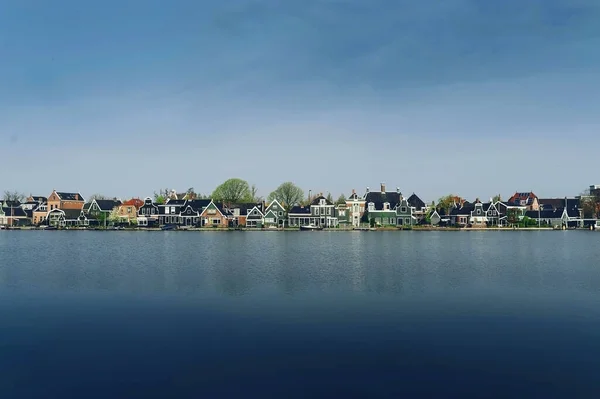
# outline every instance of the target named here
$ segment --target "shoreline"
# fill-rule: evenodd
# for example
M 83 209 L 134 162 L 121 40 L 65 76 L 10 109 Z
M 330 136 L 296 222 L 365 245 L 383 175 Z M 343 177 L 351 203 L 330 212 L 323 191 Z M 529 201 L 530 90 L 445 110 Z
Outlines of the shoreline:
M 420 227 L 407 229 L 397 228 L 378 228 L 368 229 L 326 228 L 319 231 L 328 232 L 410 232 L 451 232 L 474 231 L 478 232 L 483 231 L 561 231 L 580 230 L 591 231 L 587 228 L 565 229 L 565 230 L 548 227 L 537 227 L 515 228 L 510 227 L 478 228 L 453 228 Z M 76 231 L 80 232 L 85 231 L 120 232 L 163 232 L 167 231 L 180 232 L 233 232 L 237 231 L 246 232 L 300 232 L 299 228 L 272 229 L 252 228 L 214 228 L 194 228 L 184 229 L 162 230 L 159 228 L 126 228 L 118 230 L 112 229 L 78 228 L 74 228 L 51 230 L 47 231 Z M 0 231 L 46 231 L 45 229 L 26 227 L 2 229 Z

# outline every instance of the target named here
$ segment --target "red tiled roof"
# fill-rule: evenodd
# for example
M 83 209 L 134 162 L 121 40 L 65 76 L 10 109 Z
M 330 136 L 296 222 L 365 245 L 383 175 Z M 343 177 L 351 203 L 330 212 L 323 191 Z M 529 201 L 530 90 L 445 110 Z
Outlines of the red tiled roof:
M 133 198 L 123 203 L 123 205 L 130 206 L 135 206 L 136 208 L 140 208 L 144 203 L 141 199 L 137 198 Z

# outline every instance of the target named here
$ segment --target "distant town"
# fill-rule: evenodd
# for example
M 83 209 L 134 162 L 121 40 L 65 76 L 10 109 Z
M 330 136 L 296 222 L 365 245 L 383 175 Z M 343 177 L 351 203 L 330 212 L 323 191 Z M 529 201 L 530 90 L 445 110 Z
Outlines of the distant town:
M 199 195 L 191 188 L 183 192 L 167 189 L 160 190 L 151 196 L 124 199 L 95 195 L 86 199 L 80 193 L 54 190 L 47 195 L 24 195 L 6 190 L 0 206 L 0 229 L 135 229 L 188 230 L 201 229 L 286 230 L 290 229 L 311 230 L 333 229 L 362 230 L 393 229 L 478 229 L 511 228 L 593 229 L 599 226 L 598 217 L 600 213 L 600 185 L 593 185 L 583 194 L 558 198 L 541 198 L 532 192 L 516 192 L 505 199 L 500 195 L 484 200 L 477 198 L 469 200 L 453 194 L 442 197 L 436 202 L 426 203 L 415 193 L 404 193 L 399 187 L 391 190 L 382 182 L 376 189 L 366 188 L 360 193 L 354 189 L 334 200 L 330 194 L 305 192 L 291 182 L 283 183 L 265 199 L 256 196 L 256 189 L 242 179 L 232 178 L 219 185 L 211 195 Z

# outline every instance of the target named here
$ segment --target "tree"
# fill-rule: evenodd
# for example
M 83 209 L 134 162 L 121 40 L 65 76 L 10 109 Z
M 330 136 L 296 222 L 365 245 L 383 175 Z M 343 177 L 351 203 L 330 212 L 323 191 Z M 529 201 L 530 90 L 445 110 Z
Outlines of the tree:
M 255 184 L 254 183 L 251 187 L 251 196 L 252 200 L 251 202 L 257 203 L 262 201 L 264 199 L 260 196 L 258 196 L 258 190 Z
M 17 202 L 21 202 L 25 199 L 25 195 L 16 191 L 12 192 L 8 190 L 4 191 L 4 200 L 6 201 Z
M 334 203 L 333 198 L 331 194 L 332 193 L 328 193 L 328 194 L 326 198 L 326 199 L 328 202 L 333 204 Z
M 197 194 L 195 192 L 193 187 L 187 188 L 185 198 L 188 200 L 192 200 L 197 198 Z
M 211 196 L 214 201 L 222 202 L 228 204 L 232 204 L 242 202 L 251 202 L 252 193 L 249 184 L 244 180 L 237 178 L 232 178 L 225 181 L 214 190 Z
M 335 204 L 339 205 L 347 203 L 346 202 L 346 198 L 344 194 L 341 194 L 338 198 Z
M 166 189 L 162 189 L 157 192 L 155 190 L 154 195 L 154 202 L 157 204 L 164 204 L 168 198 L 170 193 L 168 189 L 164 188 Z
M 100 194 L 97 193 L 92 195 L 87 199 L 91 202 L 93 200 L 105 200 L 110 199 L 107 196 Z
M 495 202 L 501 201 L 501 196 L 502 195 L 498 194 L 496 195 L 492 198 L 492 202 L 497 203 Z
M 442 209 L 446 211 L 446 214 L 449 214 L 451 209 L 455 205 L 455 201 L 456 197 L 454 194 L 451 194 L 440 198 L 437 205 L 439 209 Z
M 600 190 L 585 190 L 581 195 L 581 205 L 585 218 L 597 218 L 600 214 Z
M 112 225 L 119 224 L 121 220 L 118 207 L 115 207 L 110 213 L 108 217 L 108 220 Z
M 512 225 L 513 225 L 519 222 L 519 218 L 520 214 L 519 210 L 516 208 L 509 208 L 507 211 L 507 221 Z
M 304 193 L 302 189 L 298 187 L 292 182 L 283 182 L 277 189 L 270 193 L 268 197 L 268 201 L 270 202 L 276 199 L 280 202 L 288 213 L 292 207 L 302 202 L 304 197 Z

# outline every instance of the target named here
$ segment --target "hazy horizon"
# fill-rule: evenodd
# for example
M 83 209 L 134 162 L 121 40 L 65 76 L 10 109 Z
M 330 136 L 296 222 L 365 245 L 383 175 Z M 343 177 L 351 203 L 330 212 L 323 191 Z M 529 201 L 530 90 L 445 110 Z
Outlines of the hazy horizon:
M 516 191 L 532 191 L 541 197 L 576 196 L 592 184 L 600 184 L 598 173 L 600 110 L 600 2 L 555 0 L 484 2 L 472 0 L 408 1 L 309 0 L 287 4 L 272 0 L 246 0 L 226 5 L 205 1 L 108 1 L 90 4 L 69 0 L 57 4 L 7 0 L 0 11 L 0 137 L 3 143 L 1 189 L 47 196 L 53 189 L 122 197 L 145 197 L 164 187 L 185 191 L 189 186 L 206 195 L 229 177 L 240 177 L 257 186 L 264 197 L 284 181 L 292 181 L 306 191 L 349 195 L 352 190 L 379 189 L 380 182 L 429 202 L 451 192 L 471 200 L 501 194 L 505 199 Z

